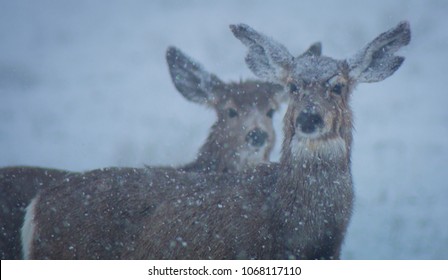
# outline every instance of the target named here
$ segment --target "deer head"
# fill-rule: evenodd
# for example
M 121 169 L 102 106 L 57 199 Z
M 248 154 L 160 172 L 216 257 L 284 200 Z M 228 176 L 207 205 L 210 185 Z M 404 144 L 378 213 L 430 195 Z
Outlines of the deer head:
M 259 81 L 244 81 L 233 83 L 225 83 L 215 75 L 208 72 L 202 66 L 173 46 L 167 49 L 167 60 L 173 83 L 179 92 L 188 100 L 212 108 L 216 112 L 217 120 L 214 124 L 204 145 L 201 149 L 197 161 L 201 167 L 217 171 L 236 171 L 268 160 L 275 142 L 275 134 L 272 119 L 281 102 L 286 98 L 281 86 L 272 83 Z
M 382 34 L 364 47 L 355 55 L 347 59 L 335 59 L 325 56 L 318 56 L 311 54 L 307 54 L 297 57 L 292 56 L 284 46 L 244 24 L 230 26 L 234 35 L 244 43 L 249 49 L 246 59 L 247 66 L 260 78 L 283 85 L 289 92 L 290 101 L 284 124 L 285 140 L 283 147 L 283 160 L 288 161 L 290 157 L 328 157 L 341 156 L 349 163 L 352 138 L 352 112 L 349 105 L 350 96 L 356 84 L 381 81 L 390 76 L 400 67 L 404 60 L 402 56 L 396 56 L 395 52 L 410 42 L 410 28 L 408 22 L 401 22 L 397 26 Z

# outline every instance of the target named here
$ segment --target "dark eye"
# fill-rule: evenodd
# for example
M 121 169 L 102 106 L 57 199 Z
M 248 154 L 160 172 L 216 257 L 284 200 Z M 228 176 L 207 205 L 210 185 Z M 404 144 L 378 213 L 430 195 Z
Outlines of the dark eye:
M 267 117 L 272 118 L 275 111 L 274 109 L 270 109 L 267 113 L 267 115 L 266 113 Z
M 236 117 L 238 116 L 238 112 L 233 108 L 229 108 L 227 111 L 229 117 L 232 118 Z
M 331 87 L 331 92 L 337 95 L 341 95 L 342 91 L 344 87 L 345 86 L 341 83 L 336 83 L 335 85 Z
M 289 86 L 289 91 L 292 93 L 294 93 L 298 91 L 298 89 L 297 85 L 293 83 L 289 83 L 288 88 Z

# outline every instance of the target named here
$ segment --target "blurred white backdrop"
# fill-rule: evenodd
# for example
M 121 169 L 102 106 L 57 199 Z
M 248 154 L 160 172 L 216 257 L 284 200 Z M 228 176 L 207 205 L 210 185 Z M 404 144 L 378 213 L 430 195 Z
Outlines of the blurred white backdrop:
M 203 142 L 214 119 L 213 112 L 183 99 L 171 83 L 165 59 L 165 51 L 168 46 L 175 45 L 225 81 L 254 78 L 244 63 L 245 48 L 229 31 L 228 24 L 246 23 L 281 42 L 293 53 L 300 53 L 315 41 L 322 41 L 324 54 L 337 58 L 347 58 L 379 34 L 405 19 L 410 21 L 413 37 L 410 45 L 399 52 L 407 58 L 402 67 L 391 77 L 380 83 L 359 85 L 353 96 L 352 103 L 356 121 L 353 154 L 353 173 L 357 197 L 355 210 L 343 250 L 343 259 L 448 259 L 448 184 L 445 176 L 448 165 L 448 96 L 445 83 L 448 58 L 448 1 L 387 1 L 329 1 L 320 0 L 302 1 L 240 1 L 236 0 L 216 1 L 154 1 L 22 0 L 12 1 L 0 0 L 0 166 L 31 165 L 60 168 L 79 171 L 110 166 L 175 165 L 191 161 Z M 272 160 L 278 160 L 281 137 L 282 109 L 275 117 L 278 141 Z

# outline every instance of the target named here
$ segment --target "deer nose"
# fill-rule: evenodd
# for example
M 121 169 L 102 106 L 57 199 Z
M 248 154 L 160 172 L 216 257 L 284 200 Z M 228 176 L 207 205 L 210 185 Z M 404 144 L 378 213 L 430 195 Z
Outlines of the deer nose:
M 319 114 L 307 112 L 301 112 L 297 118 L 296 120 L 296 124 L 301 126 L 300 127 L 300 128 L 303 133 L 310 134 L 316 131 L 316 129 L 323 126 L 323 120 L 321 116 Z
M 245 138 L 246 142 L 255 147 L 260 147 L 264 145 L 268 137 L 268 134 L 264 131 L 258 128 L 255 128 L 248 133 Z

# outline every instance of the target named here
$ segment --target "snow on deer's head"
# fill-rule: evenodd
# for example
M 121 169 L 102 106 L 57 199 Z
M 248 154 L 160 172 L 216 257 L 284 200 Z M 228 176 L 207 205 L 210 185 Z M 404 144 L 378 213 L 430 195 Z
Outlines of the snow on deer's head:
M 395 27 L 386 32 L 381 34 L 351 58 L 339 60 L 324 56 L 316 56 L 312 54 L 307 54 L 297 57 L 292 56 L 284 46 L 244 24 L 231 25 L 231 29 L 235 36 L 243 42 L 249 49 L 246 59 L 247 66 L 260 78 L 283 85 L 289 92 L 289 107 L 284 119 L 285 140 L 283 147 L 283 157 L 298 157 L 311 156 L 326 157 L 343 156 L 349 161 L 352 138 L 352 112 L 349 105 L 350 96 L 356 84 L 382 81 L 394 73 L 403 64 L 404 58 L 393 54 L 410 42 L 410 28 L 408 22 L 401 22 Z

